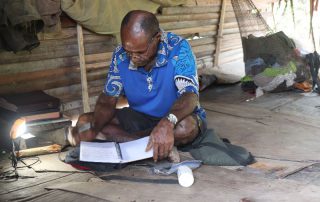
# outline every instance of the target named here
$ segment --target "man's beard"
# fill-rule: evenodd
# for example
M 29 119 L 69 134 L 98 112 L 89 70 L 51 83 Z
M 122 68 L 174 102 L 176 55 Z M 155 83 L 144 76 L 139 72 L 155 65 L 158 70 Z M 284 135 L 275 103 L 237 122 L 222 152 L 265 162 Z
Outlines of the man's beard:
M 135 63 L 132 61 L 132 62 L 134 66 L 134 67 L 138 68 L 136 67 L 145 67 L 147 65 L 151 65 L 152 62 L 152 66 L 154 64 L 155 60 L 155 54 L 151 59 L 147 60 L 142 59 L 142 60 Z

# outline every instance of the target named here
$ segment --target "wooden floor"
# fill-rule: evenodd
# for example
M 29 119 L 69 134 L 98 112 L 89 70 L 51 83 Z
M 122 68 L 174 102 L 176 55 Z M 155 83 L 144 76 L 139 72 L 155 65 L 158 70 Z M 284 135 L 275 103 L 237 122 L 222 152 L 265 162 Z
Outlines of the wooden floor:
M 207 110 L 208 126 L 215 129 L 220 136 L 228 138 L 232 143 L 246 147 L 257 159 L 257 163 L 246 167 L 223 167 L 203 166 L 194 172 L 195 182 L 191 188 L 183 188 L 178 185 L 176 176 L 160 176 L 152 174 L 149 167 L 133 165 L 110 173 L 99 173 L 99 177 L 90 173 L 79 173 L 69 168 L 65 171 L 57 169 L 53 173 L 51 169 L 55 169 L 52 158 L 42 158 L 42 167 L 26 168 L 19 169 L 19 174 L 25 178 L 10 182 L 0 182 L 0 201 L 138 201 L 241 201 L 241 199 L 247 199 L 251 201 L 320 201 L 320 149 L 319 145 L 320 139 L 320 107 L 320 97 L 314 97 L 295 92 L 289 92 L 274 94 L 267 94 L 255 100 L 252 95 L 243 93 L 238 85 L 225 85 L 223 86 L 214 86 L 201 93 L 201 103 Z M 2 171 L 10 167 L 9 160 L 2 154 L 0 167 Z
M 253 95 L 242 92 L 239 85 L 224 85 L 212 87 L 203 92 L 200 97 L 202 105 L 207 109 L 209 127 L 214 128 L 220 136 L 230 139 L 232 143 L 243 146 L 253 153 L 260 161 L 268 165 L 272 165 L 270 169 L 277 168 L 287 168 L 279 172 L 274 172 L 278 176 L 286 176 L 286 179 L 292 179 L 307 184 L 320 185 L 320 174 L 319 170 L 320 164 L 320 147 L 318 146 L 320 141 L 320 97 L 315 94 L 307 93 L 300 93 L 291 91 L 279 93 L 270 93 L 256 99 Z M 265 172 L 258 172 L 248 169 L 247 172 L 258 174 L 265 174 Z

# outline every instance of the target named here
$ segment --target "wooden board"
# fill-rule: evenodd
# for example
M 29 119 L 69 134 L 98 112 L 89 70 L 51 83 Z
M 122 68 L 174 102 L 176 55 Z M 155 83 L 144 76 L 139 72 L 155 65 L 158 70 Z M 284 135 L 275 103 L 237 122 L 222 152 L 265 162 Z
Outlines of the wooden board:
M 89 196 L 82 194 L 69 192 L 58 190 L 55 190 L 51 191 L 46 191 L 37 195 L 24 198 L 25 201 L 39 202 L 48 201 L 62 202 L 71 201 L 76 201 L 95 202 L 105 202 L 105 200 L 90 196 Z
M 208 123 L 208 128 L 214 128 L 221 137 L 229 138 L 234 143 L 242 146 L 246 148 L 256 156 L 269 157 L 267 158 L 294 160 L 299 161 L 320 160 L 318 143 L 320 140 L 318 133 L 320 126 L 312 119 L 309 121 L 307 117 L 301 118 L 293 116 L 289 116 L 263 109 L 242 105 L 238 105 L 215 103 L 201 103 L 207 109 Z
M 239 201 L 245 197 L 253 201 L 281 201 L 285 200 L 308 201 L 315 201 L 320 200 L 320 190 L 318 186 L 306 185 L 286 180 L 275 180 L 262 178 L 247 174 L 211 166 L 203 166 L 194 172 L 195 182 L 190 188 L 184 188 L 179 185 L 175 176 L 155 176 L 151 174 L 145 169 L 141 169 L 140 173 L 137 168 L 130 168 L 126 175 L 124 171 L 105 177 L 106 182 L 81 182 L 58 184 L 47 188 L 62 190 L 94 196 L 103 199 L 111 201 Z
M 166 7 L 162 9 L 162 14 L 165 15 L 170 15 L 185 14 L 189 14 L 208 13 L 212 13 L 219 12 L 220 10 L 220 6 L 211 5 L 209 6 L 202 6 L 184 7 Z M 228 5 L 226 9 L 226 11 L 233 11 L 233 9 L 231 5 Z
M 7 184 L 1 183 L 0 186 L 3 187 L 0 194 L 0 200 L 3 201 L 12 200 L 16 200 L 25 198 L 29 197 L 31 198 L 43 193 L 46 192 L 44 188 L 47 186 L 58 184 L 69 181 L 71 182 L 73 181 L 86 182 L 89 178 L 95 177 L 91 174 L 87 173 L 74 173 L 76 174 L 70 173 L 38 173 L 36 178 L 23 179 L 19 179 L 18 181 L 10 183 L 5 183 Z
M 198 20 L 219 19 L 219 13 L 217 12 L 215 13 L 208 13 L 192 14 L 188 14 L 170 15 L 157 15 L 157 18 L 162 26 L 163 23 L 170 22 L 189 21 Z
M 160 24 L 161 28 L 165 29 L 163 30 L 168 30 L 179 29 L 193 27 L 198 27 L 199 25 L 203 26 L 210 25 L 215 25 L 217 24 L 217 20 L 213 20 L 209 19 L 210 20 L 206 20 L 182 21 L 171 22 L 163 23 Z

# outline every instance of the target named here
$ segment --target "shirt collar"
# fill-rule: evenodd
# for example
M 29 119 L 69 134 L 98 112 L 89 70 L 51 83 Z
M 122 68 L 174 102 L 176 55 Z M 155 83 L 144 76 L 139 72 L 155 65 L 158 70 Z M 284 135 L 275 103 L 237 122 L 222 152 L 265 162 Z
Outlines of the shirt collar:
M 157 52 L 156 59 L 154 67 L 161 67 L 165 66 L 168 62 L 168 41 L 167 32 L 166 32 L 162 29 L 160 29 L 161 34 L 161 38 L 159 43 Z M 139 69 L 135 66 L 134 65 L 130 59 L 130 62 L 128 68 L 131 70 L 136 70 Z

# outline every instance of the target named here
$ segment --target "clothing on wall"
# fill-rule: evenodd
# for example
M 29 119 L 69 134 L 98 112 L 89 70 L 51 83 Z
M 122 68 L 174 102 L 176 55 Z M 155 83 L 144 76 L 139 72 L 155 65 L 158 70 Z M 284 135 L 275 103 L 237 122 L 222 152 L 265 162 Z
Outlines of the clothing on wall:
M 123 18 L 129 11 L 139 9 L 148 11 L 155 14 L 160 5 L 155 3 L 148 0 L 134 0 L 136 1 L 128 0 L 117 1 L 111 0 L 97 0 L 93 1 L 79 0 L 61 0 L 61 7 L 64 12 L 84 27 L 94 32 L 101 34 L 115 34 L 119 42 L 120 40 L 119 34 L 120 30 L 120 25 Z
M 2 46 L 0 46 L 0 49 L 4 49 L 8 51 L 13 51 L 15 52 L 23 50 L 31 50 L 39 45 L 39 42 L 37 38 L 36 33 L 40 31 L 43 27 L 43 22 L 40 16 L 35 7 L 35 0 L 26 0 L 22 1 L 18 0 L 5 0 L 0 2 L 0 23 L 0 38 Z
M 42 20 L 43 20 L 45 25 L 44 28 L 44 32 L 56 32 L 61 30 L 60 15 L 62 11 L 61 10 L 61 1 L 59 0 L 36 0 L 36 7 L 40 15 Z
M 2 0 L 0 3 L 0 48 L 9 51 L 13 51 L 15 52 L 25 50 L 29 51 L 38 46 L 40 43 L 37 37 L 37 33 L 41 31 L 44 27 L 48 27 L 48 30 L 56 30 L 56 25 L 60 26 L 59 20 L 59 16 L 61 12 L 60 5 L 60 0 Z
M 46 26 L 54 26 L 59 21 L 59 17 L 61 13 L 60 4 L 60 0 L 37 0 L 36 2 L 36 6 L 39 13 Z

